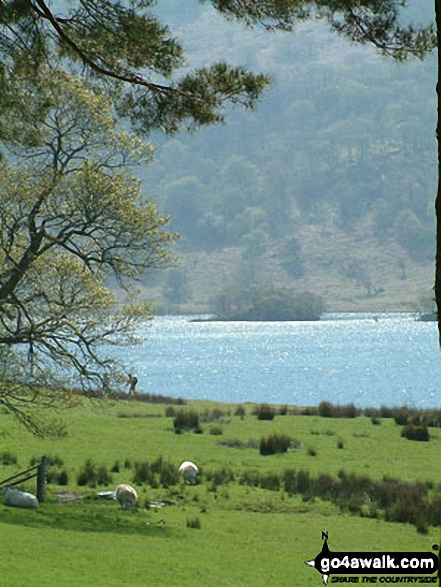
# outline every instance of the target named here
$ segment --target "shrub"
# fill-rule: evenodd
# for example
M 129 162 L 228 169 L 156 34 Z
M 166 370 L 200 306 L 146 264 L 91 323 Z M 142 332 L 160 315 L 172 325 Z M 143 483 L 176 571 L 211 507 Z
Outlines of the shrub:
M 337 443 L 338 450 L 339 449 L 344 449 L 344 444 L 343 440 L 339 440 Z
M 234 471 L 226 467 L 223 467 L 215 471 L 209 472 L 206 475 L 207 480 L 212 482 L 214 486 L 225 485 L 229 483 L 234 481 L 235 477 Z
M 292 441 L 290 437 L 286 435 L 282 434 L 273 434 L 266 437 L 262 437 L 260 441 L 260 445 L 259 449 L 262 456 L 270 455 L 278 453 L 285 453 L 290 446 Z
M 275 409 L 271 406 L 267 404 L 262 404 L 256 408 L 255 409 L 253 413 L 257 416 L 258 420 L 269 420 L 267 421 L 273 420 L 276 414 L 276 413 Z
M 217 426 L 212 426 L 209 431 L 210 435 L 216 435 L 214 436 L 222 435 L 223 433 L 223 431 L 221 427 Z
M 68 473 L 66 469 L 64 469 L 59 473 L 58 478 L 58 485 L 63 486 L 67 486 L 68 484 L 69 479 L 68 478 Z
M 329 402 L 323 401 L 319 404 L 318 409 L 318 415 L 321 417 L 331 417 L 332 415 L 333 405 Z
M 151 468 L 150 464 L 146 461 L 141 462 L 135 462 L 134 466 L 134 470 L 133 483 L 140 485 L 144 483 L 154 484 L 154 473 Z
M 402 426 L 406 425 L 410 416 L 410 415 L 409 411 L 405 408 L 400 408 L 395 412 L 394 419 L 395 423 Z
M 297 492 L 301 494 L 308 494 L 310 490 L 311 484 L 310 474 L 309 471 L 301 470 L 297 473 L 297 480 L 296 484 L 297 488 Z
M 241 475 L 239 479 L 239 484 L 254 487 L 258 487 L 260 483 L 260 475 L 258 471 L 252 470 L 245 470 Z
M 278 491 L 281 485 L 281 481 L 280 476 L 274 473 L 268 473 L 261 476 L 260 479 L 260 487 L 263 489 Z
M 244 418 L 246 414 L 246 412 L 245 408 L 241 405 L 238 405 L 236 409 L 234 415 L 239 417 Z
M 199 422 L 199 417 L 197 412 L 193 410 L 182 410 L 177 412 L 173 423 L 176 433 L 179 433 L 183 431 L 192 431 L 198 433 L 202 432 Z
M 77 485 L 82 486 L 88 485 L 94 487 L 97 485 L 102 485 L 107 486 L 112 482 L 112 478 L 110 473 L 105 465 L 96 466 L 89 458 L 85 463 L 83 467 L 77 477 Z
M 319 404 L 318 409 L 318 415 L 322 417 L 345 418 L 353 418 L 357 416 L 361 412 L 352 403 L 345 405 L 337 405 L 335 406 L 329 402 L 324 401 Z
M 8 451 L 4 451 L 0 456 L 0 463 L 5 466 L 17 464 L 17 457 L 10 452 Z M 33 464 L 31 465 L 35 464 L 37 463 L 31 463 Z
M 198 517 L 191 519 L 187 519 L 187 528 L 197 529 L 201 529 L 201 523 L 199 517 Z
M 317 451 L 313 447 L 309 447 L 307 451 L 307 454 L 310 456 L 314 456 L 314 458 L 317 454 Z
M 285 491 L 290 495 L 293 495 L 296 491 L 296 475 L 295 470 L 291 469 L 286 469 L 283 473 L 283 482 Z
M 418 425 L 408 424 L 402 429 L 401 436 L 406 438 L 410 440 L 423 441 L 429 441 L 429 435 L 427 427 L 424 425 Z

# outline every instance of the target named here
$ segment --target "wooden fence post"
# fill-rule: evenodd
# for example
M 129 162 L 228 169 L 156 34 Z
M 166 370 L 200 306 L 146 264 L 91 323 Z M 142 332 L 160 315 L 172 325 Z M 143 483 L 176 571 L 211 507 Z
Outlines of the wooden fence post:
M 47 457 L 43 456 L 38 467 L 37 472 L 37 498 L 39 503 L 44 502 L 45 498 L 46 490 L 47 474 L 46 476 L 47 468 Z

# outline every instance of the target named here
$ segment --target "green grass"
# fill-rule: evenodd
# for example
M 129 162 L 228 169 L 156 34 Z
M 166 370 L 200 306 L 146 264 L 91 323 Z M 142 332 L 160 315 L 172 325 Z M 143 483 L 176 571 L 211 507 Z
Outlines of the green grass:
M 61 416 L 66 420 L 68 436 L 56 439 L 38 439 L 28 434 L 8 414 L 0 413 L 0 454 L 8 452 L 16 456 L 18 462 L 0 466 L 0 480 L 27 466 L 31 458 L 46 455 L 60 458 L 69 474 L 68 487 L 48 486 L 48 499 L 37 511 L 27 511 L 0 506 L 0 576 L 3 584 L 14 587 L 72 585 L 112 586 L 117 585 L 192 586 L 196 584 L 240 586 L 294 585 L 315 586 L 322 583 L 318 573 L 303 563 L 321 550 L 321 533 L 328 530 L 331 550 L 370 551 L 428 551 L 439 539 L 439 528 L 429 527 L 427 534 L 419 534 L 413 525 L 356 517 L 321 499 L 304 500 L 301 496 L 231 483 L 215 486 L 206 477 L 222 467 L 232 468 L 237 479 L 242 472 L 277 473 L 285 469 L 308 470 L 313 476 L 326 473 L 336 477 L 340 469 L 379 480 L 386 476 L 409 480 L 441 482 L 441 471 L 435 466 L 440 448 L 441 429 L 430 429 L 431 439 L 428 443 L 409 441 L 400 437 L 401 428 L 389 419 L 374 427 L 368 418 L 336 419 L 302 416 L 278 416 L 272 421 L 258 421 L 248 405 L 245 419 L 234 416 L 235 406 L 190 401 L 186 407 L 201 412 L 218 408 L 224 411 L 223 422 L 202 423 L 203 434 L 174 434 L 173 419 L 164 417 L 165 406 L 122 401 L 118 402 L 90 403 L 67 411 Z M 132 511 L 122 511 L 116 502 L 103 501 L 94 496 L 99 489 L 112 489 L 120 482 L 131 482 L 132 471 L 123 467 L 124 460 L 152 462 L 160 456 L 178 466 L 182 460 L 194 460 L 202 470 L 201 484 L 192 487 L 179 484 L 170 488 L 138 486 L 140 507 Z M 287 434 L 300 441 L 301 447 L 284 454 L 262 457 L 257 449 L 240 449 L 217 445 L 220 440 L 237 439 L 247 442 L 275 432 Z M 113 475 L 111 487 L 77 487 L 75 478 L 87 458 L 110 468 L 119 460 L 121 470 Z M 145 500 L 167 499 L 176 503 L 157 510 L 143 508 Z M 57 492 L 62 490 L 81 495 L 83 499 L 59 504 Z M 201 529 L 187 527 L 187 521 L 199 518 Z M 222 427 L 222 435 L 210 435 L 209 430 L 213 425 Z M 28 489 L 34 489 L 33 482 L 27 482 Z M 311 447 L 317 456 L 309 455 Z

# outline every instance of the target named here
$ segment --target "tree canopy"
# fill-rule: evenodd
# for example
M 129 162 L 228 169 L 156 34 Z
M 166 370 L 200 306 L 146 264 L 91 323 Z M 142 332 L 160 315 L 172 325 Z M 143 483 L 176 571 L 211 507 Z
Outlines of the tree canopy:
M 11 120 L 3 119 L 3 142 L 5 157 L 0 166 L 0 339 L 2 391 L 0 401 L 16 414 L 31 430 L 40 431 L 40 426 L 27 410 L 31 404 L 53 405 L 65 396 L 59 389 L 69 389 L 76 385 L 91 390 L 109 390 L 118 378 L 117 362 L 99 351 L 103 345 L 128 342 L 139 320 L 149 315 L 147 306 L 132 304 L 122 309 L 108 287 L 111 282 L 125 288 L 149 269 L 167 266 L 171 259 L 170 246 L 176 237 L 166 229 L 169 219 L 160 216 L 153 204 L 142 200 L 139 181 L 129 172 L 129 165 L 151 159 L 152 148 L 118 126 L 116 116 L 108 99 L 84 81 L 61 70 L 41 68 L 36 78 L 19 84 L 23 92 L 20 118 Z M 24 98 L 33 94 L 45 103 L 45 115 L 34 116 L 35 103 Z

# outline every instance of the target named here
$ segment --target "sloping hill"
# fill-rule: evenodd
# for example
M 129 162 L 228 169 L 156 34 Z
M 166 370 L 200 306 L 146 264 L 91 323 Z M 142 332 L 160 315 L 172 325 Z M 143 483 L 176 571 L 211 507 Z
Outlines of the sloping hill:
M 365 223 L 357 232 L 348 233 L 331 224 L 324 226 L 309 224 L 300 225 L 294 234 L 301 244 L 304 270 L 303 276 L 293 278 L 282 268 L 280 252 L 286 238 L 272 242 L 263 256 L 257 259 L 244 259 L 240 247 L 231 247 L 210 253 L 204 252 L 183 252 L 179 254 L 177 269 L 160 272 L 154 286 L 145 286 L 143 295 L 155 301 L 159 311 L 201 313 L 210 311 L 212 298 L 226 285 L 254 283 L 277 287 L 284 286 L 295 291 L 309 291 L 324 297 L 329 311 L 373 311 L 378 312 L 428 310 L 422 306 L 422 297 L 427 302 L 432 295 L 434 263 L 418 263 L 411 259 L 403 248 L 391 239 L 386 239 L 380 242 L 372 236 L 369 224 Z M 168 302 L 164 294 L 170 272 L 178 271 L 183 275 L 189 295 L 185 302 L 177 304 Z

